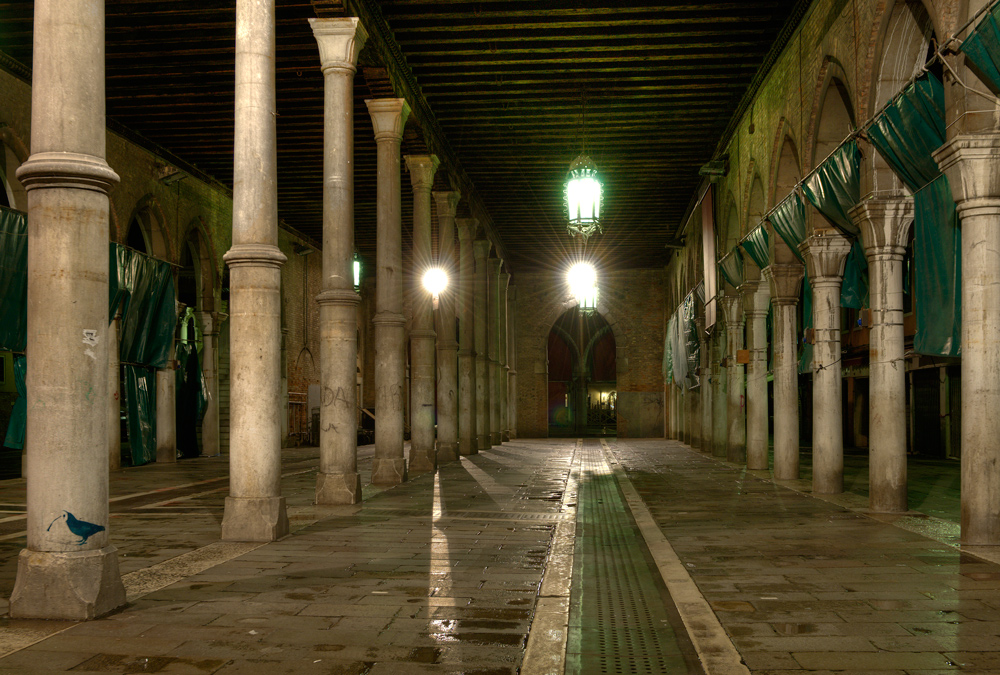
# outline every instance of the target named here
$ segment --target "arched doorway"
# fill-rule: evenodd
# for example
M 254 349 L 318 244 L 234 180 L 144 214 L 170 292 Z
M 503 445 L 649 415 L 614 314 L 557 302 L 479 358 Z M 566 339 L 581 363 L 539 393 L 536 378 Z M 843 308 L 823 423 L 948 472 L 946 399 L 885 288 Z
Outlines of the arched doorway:
M 617 423 L 616 341 L 610 325 L 598 312 L 582 314 L 576 306 L 562 314 L 550 330 L 548 338 L 548 415 L 550 436 L 588 436 L 617 435 Z

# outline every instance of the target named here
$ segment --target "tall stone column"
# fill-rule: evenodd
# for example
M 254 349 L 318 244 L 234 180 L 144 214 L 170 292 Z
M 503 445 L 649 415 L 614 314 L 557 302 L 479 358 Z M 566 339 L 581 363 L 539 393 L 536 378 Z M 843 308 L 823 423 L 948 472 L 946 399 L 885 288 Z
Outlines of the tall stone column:
M 1000 133 L 956 136 L 935 153 L 935 160 L 948 176 L 961 221 L 962 235 L 962 366 L 961 389 L 962 399 L 961 436 L 961 538 L 965 545 L 996 545 L 1000 543 L 1000 434 L 1000 365 L 997 358 L 1000 353 L 1000 167 L 996 159 L 1000 151 Z
M 409 468 L 410 473 L 425 473 L 436 470 L 435 415 L 436 406 L 435 383 L 436 332 L 434 326 L 432 298 L 421 285 L 424 272 L 434 265 L 432 249 L 431 190 L 439 161 L 435 155 L 406 156 L 413 194 L 413 286 L 416 290 L 413 299 L 413 314 L 410 335 L 411 375 L 411 444 Z
M 197 316 L 203 330 L 202 367 L 202 374 L 206 387 L 206 408 L 202 423 L 202 455 L 207 456 L 217 456 L 221 454 L 220 439 L 218 369 L 218 337 L 219 333 L 218 314 L 210 312 L 198 312 Z
M 774 478 L 780 480 L 794 480 L 799 478 L 799 459 L 800 455 L 797 338 L 797 316 L 796 309 L 799 297 L 799 290 L 804 271 L 802 265 L 773 263 L 761 272 L 768 283 L 773 307 L 773 339 L 774 435 Z
M 273 0 L 238 0 L 236 18 L 235 110 L 233 221 L 233 247 L 223 256 L 230 269 L 230 356 L 231 378 L 230 407 L 230 494 L 226 499 L 221 538 L 240 541 L 273 541 L 289 533 L 285 499 L 280 494 L 281 402 L 281 280 L 280 269 L 287 257 L 278 249 L 275 68 L 275 21 Z
M 706 370 L 704 366 L 705 360 L 704 355 L 706 347 L 704 337 L 704 320 L 703 316 L 697 316 L 695 320 L 697 336 L 699 343 L 699 388 L 691 392 L 691 415 L 690 419 L 691 429 L 691 447 L 699 450 L 703 448 L 703 394 L 706 384 Z
M 700 448 L 702 452 L 712 453 L 714 445 L 713 434 L 713 383 L 715 374 L 713 364 L 712 354 L 714 343 L 706 332 L 704 326 L 705 320 L 703 314 L 699 319 L 698 327 L 701 344 L 701 354 L 700 363 L 701 373 L 700 377 L 701 417 L 701 436 L 702 440 Z
M 458 294 L 459 336 L 459 453 L 466 456 L 478 453 L 478 401 L 476 376 L 477 366 L 476 352 L 474 299 L 476 294 L 475 286 L 477 281 L 473 248 L 478 224 L 476 219 L 465 218 L 456 220 L 459 238 L 460 252 L 459 286 Z
M 449 287 L 439 300 L 437 335 L 437 356 L 438 362 L 437 379 L 437 461 L 456 461 L 459 456 L 458 425 L 458 345 L 456 331 L 456 298 L 459 292 L 458 266 L 456 262 L 455 225 L 455 215 L 460 193 L 456 191 L 433 193 L 438 215 L 439 265 L 448 273 Z
M 516 364 L 516 330 L 517 324 L 516 301 L 516 287 L 509 285 L 507 295 L 507 338 L 508 342 L 507 357 L 508 370 L 507 419 L 507 435 L 509 439 L 517 439 L 517 392 L 516 379 L 517 375 Z
M 157 370 L 155 375 L 156 387 L 156 463 L 176 463 L 177 459 L 176 436 L 176 371 L 174 367 L 175 353 L 174 339 L 171 339 L 167 365 Z M 118 372 L 114 372 L 113 381 L 115 388 L 112 393 L 118 393 Z M 117 396 L 113 396 L 114 407 L 120 404 Z M 115 353 L 114 360 L 117 368 L 119 354 Z M 120 451 L 120 427 L 117 433 Z M 118 468 L 120 468 L 120 455 L 119 460 Z
M 712 452 L 713 456 L 727 458 L 728 424 L 728 401 L 727 396 L 728 382 L 727 367 L 723 365 L 726 354 L 726 329 L 723 320 L 717 322 L 713 342 L 713 390 L 712 394 L 713 440 Z M 720 308 L 722 304 L 720 296 Z
M 744 322 L 742 300 L 739 295 L 727 295 L 721 300 L 725 318 L 727 349 L 726 353 L 727 365 L 727 430 L 726 453 L 727 461 L 737 463 L 746 463 L 746 420 L 744 402 L 744 386 L 745 378 L 743 365 L 737 363 L 737 351 L 743 349 L 744 339 Z
M 474 312 L 476 365 L 476 426 L 478 451 L 488 450 L 492 446 L 490 430 L 490 418 L 491 402 L 489 373 L 491 369 L 487 343 L 488 319 L 488 294 L 489 288 L 487 262 L 492 243 L 487 240 L 478 240 L 474 242 L 475 262 L 475 289 Z
M 870 510 L 877 512 L 907 512 L 906 381 L 904 353 L 903 307 L 903 262 L 907 238 L 914 213 L 912 196 L 886 199 L 871 199 L 861 203 L 851 211 L 852 220 L 859 226 L 869 265 L 872 323 L 869 339 L 870 358 L 869 487 Z
M 510 274 L 506 273 L 499 274 L 498 297 L 499 328 L 498 335 L 498 367 L 499 380 L 498 385 L 500 442 L 506 442 L 510 441 L 508 417 L 508 375 L 510 369 L 508 365 L 508 302 L 507 297 Z
M 770 294 L 768 284 L 761 281 L 745 282 L 740 288 L 745 313 L 748 323 L 747 337 L 750 359 L 746 369 L 746 447 L 747 467 L 751 470 L 767 470 L 769 466 L 769 440 L 768 425 L 769 415 L 767 377 L 767 351 L 768 341 L 766 321 L 770 302 Z
M 488 292 L 487 309 L 488 313 L 487 324 L 487 338 L 489 362 L 489 418 L 490 440 L 492 445 L 501 445 L 500 418 L 500 379 L 499 344 L 501 338 L 499 330 L 500 272 L 503 260 L 491 257 L 488 261 Z
M 377 203 L 376 312 L 373 322 L 375 330 L 375 377 L 376 397 L 375 452 L 372 469 L 372 483 L 378 485 L 395 485 L 407 480 L 407 469 L 404 454 L 404 437 L 405 354 L 402 276 L 400 145 L 403 131 L 410 109 L 404 99 L 374 99 L 366 101 L 373 123 L 377 145 Z
M 105 161 L 104 0 L 35 0 L 31 126 L 31 155 L 16 173 L 27 192 L 30 244 L 28 249 L 27 388 L 31 395 L 27 410 L 27 548 L 21 551 L 10 606 L 11 617 L 80 620 L 103 615 L 126 603 L 114 546 L 109 544 L 108 474 L 108 190 L 119 178 Z
M 317 298 L 320 315 L 320 455 L 315 494 L 316 504 L 334 505 L 360 503 L 362 496 L 361 481 L 357 466 L 357 311 L 360 298 L 353 285 L 354 223 L 354 151 L 353 86 L 358 56 L 367 39 L 367 32 L 357 18 L 309 19 L 318 46 L 324 83 L 323 241 L 321 290 Z
M 846 257 L 851 247 L 850 242 L 836 230 L 824 228 L 816 231 L 800 245 L 812 290 L 813 323 L 815 339 L 813 369 L 813 492 L 819 494 L 835 494 L 843 492 L 843 452 L 840 295 Z

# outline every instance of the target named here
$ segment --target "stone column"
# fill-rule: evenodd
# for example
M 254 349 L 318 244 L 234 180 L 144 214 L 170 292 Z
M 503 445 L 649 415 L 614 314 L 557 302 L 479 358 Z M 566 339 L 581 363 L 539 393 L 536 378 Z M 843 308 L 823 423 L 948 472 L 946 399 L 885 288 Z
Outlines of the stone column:
M 797 318 L 796 309 L 799 297 L 799 288 L 805 270 L 801 265 L 773 263 L 761 272 L 769 285 L 771 300 L 774 308 L 773 321 L 774 449 L 774 478 L 780 480 L 793 480 L 799 478 L 799 415 L 797 339 Z
M 704 366 L 705 361 L 704 320 L 702 316 L 697 316 L 695 320 L 697 336 L 699 343 L 699 388 L 691 392 L 691 416 L 690 420 L 691 428 L 691 447 L 699 450 L 703 448 L 703 394 L 706 384 L 706 370 Z
M 747 337 L 750 360 L 746 370 L 746 453 L 748 470 L 765 470 L 769 469 L 769 440 L 768 425 L 769 415 L 767 377 L 767 348 L 768 344 L 766 320 L 770 302 L 770 294 L 768 284 L 761 281 L 745 282 L 740 288 L 745 313 L 748 323 Z
M 870 355 L 869 508 L 876 512 L 907 512 L 906 384 L 904 351 L 903 308 L 903 262 L 907 238 L 914 213 L 913 197 L 886 199 L 871 199 L 861 203 L 851 211 L 852 220 L 859 226 L 869 265 L 872 323 L 869 340 Z
M 813 371 L 813 492 L 819 494 L 835 494 L 843 492 L 843 452 L 840 297 L 845 261 L 851 247 L 850 242 L 836 230 L 826 228 L 817 230 L 800 245 L 812 289 L 813 324 L 815 337 Z
M 701 369 L 700 382 L 701 410 L 701 444 L 700 448 L 702 452 L 713 453 L 713 383 L 714 375 L 712 353 L 714 343 L 707 334 L 704 327 L 705 320 L 703 315 L 698 318 L 699 338 L 701 342 L 701 352 L 700 365 Z
M 458 345 L 456 333 L 456 298 L 459 292 L 458 266 L 456 262 L 455 229 L 455 212 L 461 195 L 457 191 L 433 193 L 438 216 L 439 265 L 447 272 L 449 287 L 441 296 L 439 301 L 437 333 L 437 357 L 438 363 L 437 378 L 437 457 L 438 461 L 456 461 L 459 456 L 458 425 Z
M 487 309 L 488 313 L 487 324 L 487 338 L 489 362 L 489 418 L 490 440 L 492 445 L 501 445 L 500 418 L 500 379 L 499 344 L 501 337 L 499 329 L 500 271 L 503 261 L 498 258 L 491 258 L 488 262 L 488 292 Z
M 126 603 L 114 546 L 109 544 L 108 474 L 108 293 L 109 189 L 119 178 L 105 161 L 104 8 L 103 0 L 35 0 L 31 132 L 31 155 L 16 173 L 27 193 L 31 243 L 28 249 L 28 324 L 26 385 L 31 397 L 27 409 L 27 546 L 19 555 L 15 586 L 10 601 L 11 617 L 82 620 L 108 613 Z
M 517 324 L 516 301 L 516 287 L 509 285 L 507 293 L 507 338 L 508 342 L 507 357 L 508 370 L 507 419 L 507 435 L 509 439 L 517 439 L 517 394 L 516 379 L 517 375 L 516 364 L 516 330 Z
M 476 219 L 464 218 L 456 220 L 460 247 L 460 265 L 458 282 L 459 348 L 459 453 L 466 456 L 478 453 L 477 410 L 477 397 L 475 335 L 475 320 L 474 303 L 476 278 L 473 245 L 478 225 Z
M 478 240 L 474 242 L 475 262 L 475 288 L 474 311 L 476 366 L 476 415 L 477 451 L 487 450 L 492 446 L 490 430 L 490 406 L 491 402 L 489 373 L 491 369 L 487 347 L 488 313 L 487 309 L 489 285 L 488 280 L 487 261 L 492 244 L 487 240 Z
M 726 353 L 727 365 L 727 430 L 726 453 L 727 461 L 737 463 L 746 463 L 746 420 L 744 402 L 744 366 L 736 362 L 738 350 L 742 350 L 744 342 L 744 319 L 741 299 L 739 295 L 728 295 L 723 298 L 722 305 L 725 317 L 727 349 Z
M 176 371 L 174 365 L 175 347 L 173 337 L 168 355 L 169 359 L 166 366 L 157 370 L 155 375 L 156 387 L 156 463 L 175 463 L 177 459 L 176 438 Z M 119 375 L 117 371 L 113 377 L 113 403 L 116 407 L 120 403 L 117 396 Z M 119 362 L 117 352 L 114 356 L 116 370 Z M 119 448 L 120 452 L 120 426 L 117 431 Z M 116 468 L 120 468 L 120 453 L 118 463 Z
M 230 355 L 231 377 L 230 406 L 230 494 L 226 499 L 221 538 L 242 541 L 273 541 L 289 533 L 285 499 L 280 495 L 281 449 L 281 278 L 280 269 L 287 257 L 278 249 L 275 70 L 275 21 L 273 0 L 238 0 L 236 19 L 234 179 L 232 248 L 223 256 L 230 269 Z
M 727 395 L 728 384 L 727 368 L 722 364 L 726 354 L 726 330 L 723 320 L 716 323 L 712 354 L 713 366 L 713 390 L 712 394 L 713 440 L 712 450 L 713 456 L 727 458 L 727 444 L 728 434 L 727 411 L 728 406 Z M 718 305 L 722 306 L 722 296 Z
M 378 149 L 376 291 L 376 312 L 373 322 L 375 330 L 375 377 L 376 397 L 375 452 L 372 469 L 372 483 L 378 485 L 395 485 L 407 480 L 407 469 L 404 454 L 404 403 L 405 357 L 402 275 L 400 148 L 403 129 L 410 110 L 404 99 L 374 99 L 365 101 L 372 119 Z
M 324 76 L 323 248 L 321 290 L 317 298 L 320 315 L 320 455 L 315 494 L 316 504 L 335 505 L 360 503 L 362 496 L 361 482 L 357 467 L 357 311 L 360 298 L 353 285 L 354 221 L 354 107 L 353 86 L 358 55 L 367 40 L 367 32 L 357 18 L 309 19 L 319 49 L 321 69 Z
M 218 337 L 219 333 L 218 314 L 209 312 L 198 312 L 197 317 L 202 326 L 203 336 L 202 363 L 202 375 L 205 381 L 206 389 L 206 409 L 202 424 L 202 456 L 217 456 L 221 455 L 220 439 L 218 372 Z M 172 387 L 170 395 L 174 395 Z
M 962 406 L 961 429 L 961 539 L 966 545 L 998 545 L 1000 540 L 1000 439 L 1000 365 L 997 358 L 1000 353 L 1000 166 L 996 160 L 1000 150 L 1000 133 L 956 136 L 935 153 L 935 160 L 948 177 L 961 220 L 962 236 L 962 373 L 961 382 Z
M 507 297 L 510 274 L 506 273 L 499 274 L 498 299 L 499 324 L 498 343 L 499 380 L 498 385 L 500 442 L 510 441 L 508 417 L 508 376 L 509 372 L 508 359 L 508 304 Z
M 411 443 L 409 469 L 410 473 L 426 473 L 436 470 L 435 417 L 436 404 L 435 383 L 436 334 L 434 327 L 432 297 L 422 286 L 423 273 L 434 265 L 432 247 L 431 190 L 439 161 L 435 155 L 406 156 L 413 194 L 413 208 L 412 281 L 415 292 L 413 298 L 413 315 L 410 333 L 411 379 Z

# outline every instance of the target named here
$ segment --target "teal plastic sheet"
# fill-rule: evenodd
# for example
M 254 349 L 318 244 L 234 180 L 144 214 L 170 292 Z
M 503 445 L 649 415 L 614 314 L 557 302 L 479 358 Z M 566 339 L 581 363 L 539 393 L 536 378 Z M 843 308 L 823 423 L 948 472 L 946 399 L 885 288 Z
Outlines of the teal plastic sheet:
M 23 353 L 26 343 L 27 285 L 27 217 L 25 213 L 0 206 L 0 349 Z
M 122 361 L 160 369 L 167 364 L 176 321 L 175 294 L 172 271 L 169 264 L 112 243 L 110 260 L 112 267 L 109 271 L 109 307 L 116 308 L 118 299 L 122 301 L 122 316 L 119 334 L 121 342 L 120 356 Z
M 799 364 L 798 373 L 803 374 L 812 372 L 813 348 L 812 344 L 805 342 L 805 332 L 813 326 L 812 303 L 812 293 L 808 275 L 803 278 L 803 319 L 799 353 Z
M 662 370 L 663 375 L 667 384 L 674 383 L 673 360 L 673 338 L 676 326 L 677 317 L 675 312 L 668 321 L 665 337 Z
M 863 247 L 859 241 L 855 240 L 845 262 L 845 269 L 841 289 L 840 303 L 842 307 L 857 309 L 870 307 L 870 295 L 868 265 Z
M 734 287 L 738 288 L 744 282 L 743 265 L 743 257 L 739 247 L 736 247 L 719 261 L 719 266 L 722 273 L 726 280 Z
M 993 93 L 1000 96 L 1000 20 L 1000 5 L 996 5 L 990 12 L 986 14 L 960 47 L 960 51 L 966 55 L 966 64 Z
M 25 384 L 26 368 L 26 360 L 24 355 L 18 354 L 14 356 L 13 365 L 15 381 L 18 397 L 15 401 L 3 445 L 15 449 L 23 449 L 26 429 L 26 388 Z
M 770 265 L 769 256 L 769 238 L 766 227 L 762 223 L 752 230 L 741 243 L 743 249 L 758 268 L 762 270 Z
M 959 220 L 947 177 L 942 175 L 914 195 L 915 208 L 914 263 L 917 273 L 914 277 L 916 305 L 916 333 L 914 337 L 914 351 L 923 354 L 959 356 L 961 340 L 961 242 Z
M 803 191 L 807 198 L 830 223 L 850 237 L 858 236 L 859 230 L 849 217 L 849 211 L 860 202 L 860 171 L 861 153 L 855 140 L 851 139 L 839 148 L 816 169 L 803 183 Z
M 124 377 L 123 386 L 127 417 L 129 448 L 122 446 L 122 465 L 138 466 L 154 461 L 156 457 L 156 418 L 155 414 L 156 402 L 155 369 L 125 364 L 123 368 Z
M 932 74 L 926 74 L 909 87 L 878 118 L 868 133 L 873 144 L 892 169 L 914 193 L 915 210 L 914 227 L 914 256 L 916 333 L 913 348 L 917 353 L 957 357 L 960 352 L 961 312 L 961 236 L 956 209 L 947 178 L 940 173 L 931 153 L 945 143 L 944 94 L 940 81 Z
M 176 441 L 178 454 L 182 458 L 198 457 L 200 453 L 197 438 L 197 425 L 203 418 L 207 405 L 203 378 L 195 343 L 191 341 L 177 342 L 175 354 L 177 361 L 177 368 L 175 372 L 176 392 Z
M 788 246 L 797 258 L 802 262 L 803 258 L 798 248 L 799 244 L 805 239 L 805 208 L 801 198 L 797 192 L 793 192 L 772 210 L 768 219 L 775 231 Z

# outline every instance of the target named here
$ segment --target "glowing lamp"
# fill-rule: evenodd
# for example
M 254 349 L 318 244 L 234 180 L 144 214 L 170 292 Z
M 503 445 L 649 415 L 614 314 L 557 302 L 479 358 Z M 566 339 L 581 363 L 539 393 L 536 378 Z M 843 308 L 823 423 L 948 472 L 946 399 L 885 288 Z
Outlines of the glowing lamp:
M 602 232 L 600 221 L 600 211 L 602 192 L 602 187 L 599 180 L 596 166 L 588 156 L 581 154 L 571 164 L 565 188 L 565 196 L 568 213 L 568 232 L 572 235 L 579 234 L 585 238 L 596 232 Z
M 356 291 L 360 291 L 361 281 L 361 269 L 362 267 L 360 258 L 356 252 L 353 257 L 353 264 L 352 262 L 353 272 L 354 288 Z
M 444 291 L 448 284 L 448 277 L 446 272 L 442 268 L 435 267 L 427 270 L 423 276 L 422 283 L 424 287 L 432 296 L 435 303 L 438 299 L 440 294 Z
M 577 300 L 580 310 L 585 313 L 592 313 L 596 311 L 599 294 L 597 284 L 596 270 L 588 263 L 577 263 L 572 266 L 567 274 L 567 281 L 572 294 Z

